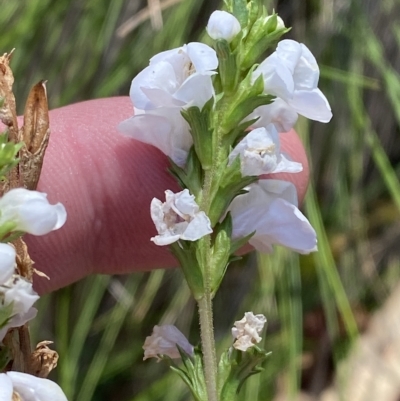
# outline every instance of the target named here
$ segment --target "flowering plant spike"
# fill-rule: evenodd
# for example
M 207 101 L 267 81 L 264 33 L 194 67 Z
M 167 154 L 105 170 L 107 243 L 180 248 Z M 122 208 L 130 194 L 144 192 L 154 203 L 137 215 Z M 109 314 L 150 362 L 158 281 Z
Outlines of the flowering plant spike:
M 151 202 L 150 211 L 155 227 L 153 244 L 168 246 L 179 262 L 188 284 L 199 307 L 202 347 L 192 354 L 188 350 L 188 342 L 170 326 L 157 326 L 145 344 L 145 358 L 163 353 L 172 358 L 181 356 L 186 369 L 173 368 L 188 385 L 197 401 L 234 400 L 245 379 L 260 369 L 260 365 L 269 354 L 259 348 L 261 330 L 266 321 L 264 315 L 247 312 L 242 320 L 236 322 L 232 332 L 235 338 L 232 349 L 223 354 L 217 364 L 212 319 L 212 301 L 231 261 L 237 259 L 235 252 L 247 243 L 260 252 L 273 252 L 275 246 L 283 246 L 301 254 L 317 251 L 316 232 L 298 208 L 297 194 L 294 185 L 286 181 L 270 178 L 277 173 L 297 173 L 303 170 L 302 164 L 282 152 L 279 133 L 292 129 L 299 115 L 325 123 L 333 117 L 328 101 L 319 88 L 319 68 L 316 60 L 306 45 L 292 40 L 278 40 L 289 30 L 277 13 L 268 14 L 259 0 L 225 0 L 225 10 L 212 12 L 206 28 L 211 45 L 193 42 L 154 56 L 147 67 L 132 80 L 130 95 L 135 108 L 133 117 L 120 123 L 119 128 L 123 134 L 156 147 L 170 159 L 170 171 L 182 189 L 177 194 L 167 188 L 165 202 L 155 198 Z M 171 336 L 172 340 L 165 339 L 161 332 Z M 260 59 L 267 50 L 270 56 Z

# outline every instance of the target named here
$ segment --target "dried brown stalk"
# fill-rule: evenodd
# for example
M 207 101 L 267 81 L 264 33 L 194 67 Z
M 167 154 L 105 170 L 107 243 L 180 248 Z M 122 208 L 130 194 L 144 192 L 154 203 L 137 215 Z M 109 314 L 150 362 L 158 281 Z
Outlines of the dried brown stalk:
M 149 1 L 149 6 L 138 12 L 117 28 L 116 35 L 121 38 L 124 38 L 141 24 L 149 19 L 149 18 L 157 21 L 153 27 L 155 29 L 161 29 L 162 25 L 162 18 L 161 11 L 162 11 L 182 1 L 183 0 L 166 0 L 161 2 L 157 1 L 157 3 L 154 7 L 154 0 Z M 160 23 L 160 19 L 161 21 L 161 26 Z
M 18 128 L 15 103 L 15 98 L 12 89 L 14 78 L 9 64 L 14 50 L 12 50 L 9 54 L 5 53 L 0 58 L 0 98 L 2 98 L 3 104 L 0 108 L 0 118 L 3 123 L 8 127 L 10 139 L 17 143 L 18 137 Z
M 43 341 L 38 343 L 35 350 L 31 356 L 31 369 L 34 375 L 38 377 L 46 378 L 49 374 L 57 365 L 58 359 L 59 357 L 57 352 L 51 349 L 47 346 L 53 343 L 52 341 Z
M 0 110 L 0 120 L 7 126 L 10 140 L 17 142 L 23 141 L 24 145 L 19 152 L 20 163 L 8 175 L 5 182 L 0 184 L 1 195 L 10 189 L 20 187 L 32 190 L 36 189 L 39 180 L 45 152 L 48 144 L 50 132 L 49 125 L 48 107 L 45 81 L 41 81 L 31 89 L 26 103 L 24 115 L 24 124 L 22 128 L 18 129 L 15 99 L 12 89 L 14 79 L 10 64 L 12 52 L 0 57 L 0 99 L 2 103 Z M 28 373 L 42 377 L 46 377 L 57 364 L 58 354 L 47 347 L 51 342 L 41 342 L 32 353 L 28 325 L 20 327 L 9 330 L 4 340 L 4 344 L 10 349 L 12 358 L 7 369 Z M 23 240 L 20 238 L 13 242 L 17 253 L 17 269 L 19 274 L 31 282 L 33 275 L 36 271 L 33 267 L 33 262 L 29 255 L 27 246 Z
M 23 141 L 25 145 L 20 151 L 20 156 L 21 160 L 19 164 L 19 170 L 22 184 L 25 188 L 33 190 L 36 189 L 39 179 L 43 162 L 45 151 L 47 147 L 50 133 L 46 87 L 45 86 L 45 81 L 41 81 L 32 88 L 27 100 L 24 115 L 24 125 L 19 132 L 19 141 Z

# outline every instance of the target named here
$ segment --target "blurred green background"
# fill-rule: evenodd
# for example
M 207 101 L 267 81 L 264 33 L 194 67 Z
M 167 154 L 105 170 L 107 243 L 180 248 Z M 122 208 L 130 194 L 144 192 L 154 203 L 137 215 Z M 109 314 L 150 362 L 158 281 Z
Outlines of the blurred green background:
M 303 399 L 323 399 L 324 392 L 332 385 L 338 364 L 347 358 L 350 349 L 374 312 L 379 309 L 399 281 L 400 197 L 399 173 L 400 169 L 399 123 L 400 117 L 400 0 L 282 0 L 264 2 L 269 10 L 275 9 L 292 30 L 287 36 L 307 45 L 317 58 L 321 69 L 320 87 L 330 101 L 334 116 L 328 125 L 299 120 L 297 128 L 309 152 L 312 168 L 311 184 L 303 209 L 319 235 L 319 252 L 303 258 L 278 248 L 273 256 L 248 255 L 244 260 L 231 267 L 215 303 L 216 335 L 220 349 L 230 345 L 229 327 L 247 310 L 263 313 L 269 318 L 264 347 L 273 352 L 262 374 L 252 377 L 241 391 L 241 400 L 294 400 L 301 392 Z M 46 79 L 50 104 L 52 108 L 87 99 L 128 94 L 131 80 L 155 53 L 201 38 L 209 15 L 220 5 L 218 1 L 186 0 L 177 1 L 107 0 L 0 0 L 0 52 L 17 48 L 11 64 L 16 78 L 15 91 L 20 113 L 30 87 L 39 80 Z M 114 277 L 102 276 L 92 277 L 41 299 L 38 318 L 32 323 L 35 340 L 52 339 L 60 356 L 59 366 L 51 375 L 64 389 L 70 401 L 155 401 L 190 400 L 185 386 L 163 365 L 150 361 L 142 362 L 142 344 L 155 323 L 174 323 L 195 343 L 199 340 L 196 308 L 178 270 Z

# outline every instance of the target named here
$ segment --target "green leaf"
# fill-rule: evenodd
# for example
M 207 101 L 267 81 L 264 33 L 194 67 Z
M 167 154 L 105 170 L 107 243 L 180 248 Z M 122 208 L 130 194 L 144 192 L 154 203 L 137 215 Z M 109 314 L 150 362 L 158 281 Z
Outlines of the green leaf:
M 201 350 L 197 346 L 194 350 L 193 358 L 189 355 L 177 345 L 178 350 L 181 356 L 184 367 L 181 368 L 172 363 L 170 367 L 173 371 L 179 375 L 189 388 L 192 394 L 196 401 L 206 401 L 208 400 L 204 376 L 204 369 L 202 359 L 203 361 Z
M 241 123 L 229 133 L 223 137 L 223 142 L 224 146 L 231 147 L 233 148 L 237 142 L 243 138 L 248 132 L 245 132 L 260 118 L 258 117 L 256 118 L 251 120 L 245 121 Z
M 252 78 L 253 69 L 251 69 L 244 80 L 240 83 L 239 88 L 229 105 L 229 107 L 224 116 L 221 122 L 221 127 L 226 136 L 233 130 L 237 129 L 238 125 L 258 107 L 264 105 L 270 104 L 275 97 L 271 95 L 263 94 L 264 88 L 264 82 L 261 74 L 253 83 Z
M 225 4 L 229 11 L 237 18 L 240 23 L 242 27 L 246 26 L 248 22 L 248 17 L 247 0 L 225 0 Z
M 0 177 L 2 178 L 13 168 L 19 163 L 20 159 L 16 157 L 19 151 L 25 144 L 22 142 L 16 144 L 8 141 L 8 131 L 3 132 L 5 133 L 0 134 Z
M 4 371 L 6 367 L 11 360 L 12 358 L 12 354 L 10 349 L 6 346 L 2 344 L 0 344 L 0 373 Z
M 178 241 L 170 245 L 170 250 L 179 261 L 187 282 L 195 299 L 201 298 L 204 294 L 204 288 L 203 273 L 196 258 L 197 242 L 182 241 Z
M 220 387 L 220 401 L 232 401 L 236 399 L 237 394 L 247 378 L 255 374 L 259 373 L 264 369 L 261 365 L 269 356 L 272 352 L 267 352 L 254 345 L 245 352 L 244 352 L 231 348 L 223 353 L 220 360 L 218 372 Z
M 265 15 L 264 17 L 258 18 L 252 26 L 248 34 L 244 39 L 241 48 L 242 54 L 240 66 L 241 71 L 245 71 L 250 68 L 259 61 L 262 55 L 272 46 L 276 44 L 281 37 L 283 35 L 290 31 L 290 28 L 285 28 L 287 27 L 277 29 L 277 13 L 270 16 Z
M 196 198 L 201 191 L 202 187 L 203 173 L 200 163 L 193 146 L 189 152 L 185 168 L 182 168 L 175 164 L 172 159 L 169 159 L 170 163 L 169 171 L 177 180 L 182 189 L 188 188 L 191 194 L 193 194 Z
M 208 215 L 213 226 L 220 220 L 235 197 L 239 195 L 244 188 L 259 179 L 257 176 L 250 176 L 242 177 L 240 166 L 240 159 L 238 156 L 231 165 L 225 168 L 220 181 L 220 186 L 217 191 L 217 193 L 211 205 L 210 210 Z
M 13 309 L 13 302 L 1 307 L 0 310 L 0 329 L 4 328 L 12 317 Z
M 227 96 L 235 92 L 238 84 L 239 74 L 239 69 L 236 60 L 236 56 L 232 52 L 230 48 L 229 43 L 225 40 L 217 40 L 214 45 L 217 55 L 219 64 L 218 67 L 219 73 L 219 77 L 221 81 L 222 89 Z
M 190 131 L 193 138 L 194 146 L 195 151 L 203 169 L 206 170 L 210 169 L 212 165 L 214 152 L 213 147 L 213 131 L 210 127 L 210 115 L 214 104 L 214 100 L 212 97 L 204 106 L 201 111 L 197 106 L 190 107 L 181 111 L 182 116 L 188 123 L 190 127 Z
M 232 220 L 229 212 L 222 222 L 217 224 L 214 228 L 214 233 L 215 237 L 212 249 L 211 276 L 211 288 L 213 295 L 217 292 L 229 264 L 231 243 L 232 225 Z

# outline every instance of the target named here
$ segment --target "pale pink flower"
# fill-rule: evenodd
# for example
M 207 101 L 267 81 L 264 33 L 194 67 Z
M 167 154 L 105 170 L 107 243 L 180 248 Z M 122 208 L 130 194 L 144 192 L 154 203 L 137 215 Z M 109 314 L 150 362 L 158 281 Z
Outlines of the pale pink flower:
M 158 326 L 154 326 L 152 335 L 147 337 L 143 346 L 144 351 L 144 356 L 143 360 L 154 357 L 159 361 L 160 360 L 159 355 L 166 355 L 173 359 L 181 358 L 177 345 L 187 353 L 187 354 L 192 356 L 195 348 L 190 344 L 185 336 L 173 325 L 164 325 Z
M 154 197 L 151 203 L 151 217 L 159 234 L 151 239 L 156 245 L 168 245 L 181 239 L 191 241 L 195 241 L 212 232 L 210 220 L 204 212 L 200 210 L 192 194 L 186 189 L 176 194 L 169 190 L 165 191 L 166 199 L 164 203 Z

